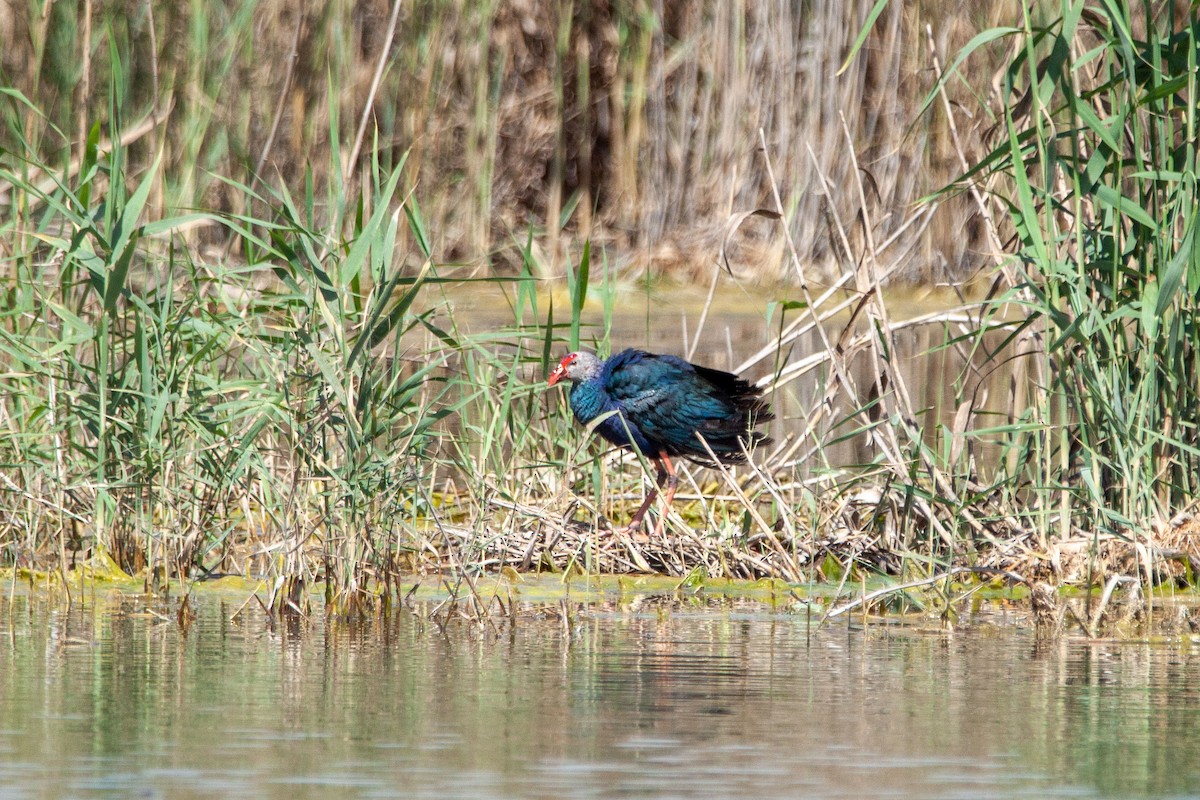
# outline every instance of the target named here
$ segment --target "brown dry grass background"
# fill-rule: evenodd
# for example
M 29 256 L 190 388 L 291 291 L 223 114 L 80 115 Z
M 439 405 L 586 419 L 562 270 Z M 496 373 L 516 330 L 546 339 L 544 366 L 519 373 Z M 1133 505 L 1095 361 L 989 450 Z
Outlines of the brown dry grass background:
M 803 260 L 828 275 L 842 271 L 830 220 L 854 221 L 861 212 L 848 142 L 852 142 L 870 189 L 865 212 L 881 242 L 908 218 L 917 199 L 951 180 L 960 170 L 940 107 L 917 114 L 934 80 L 927 27 L 943 62 L 980 29 L 1016 21 L 1021 8 L 1010 0 L 949 5 L 929 2 L 887 5 L 857 59 L 837 74 L 870 10 L 871 2 L 769 2 L 765 0 L 581 0 L 577 2 L 440 0 L 402 3 L 394 46 L 372 109 L 376 132 L 344 178 L 335 167 L 347 158 L 386 39 L 392 5 L 387 0 L 223 3 L 29 3 L 0 0 L 0 53 L 5 80 L 28 96 L 65 135 L 33 122 L 22 133 L 50 164 L 78 154 L 80 132 L 97 119 L 112 137 L 110 41 L 130 60 L 130 100 L 116 124 L 125 129 L 159 109 L 169 111 L 130 151 L 147 162 L 158 147 L 165 149 L 166 183 L 157 203 L 238 212 L 244 196 L 216 179 L 218 174 L 247 184 L 265 152 L 261 181 L 302 194 L 307 168 L 318 187 L 356 178 L 376 154 L 386 166 L 409 152 L 409 177 L 434 238 L 434 258 L 484 272 L 511 268 L 531 225 L 542 275 L 559 274 L 565 258 L 589 237 L 630 273 L 646 269 L 679 277 L 708 274 L 730 214 L 772 204 L 758 140 L 763 129 Z M 912 266 L 900 278 L 915 282 L 963 280 L 992 255 L 971 204 L 953 198 L 939 209 L 927 234 L 916 227 L 894 244 Z M 782 244 L 764 220 L 747 223 L 732 254 L 740 274 L 766 281 L 786 278 Z M 963 84 L 953 85 L 967 142 L 991 125 Z M 988 86 L 1005 53 L 972 58 L 972 86 Z M 833 196 L 823 196 L 816 170 L 826 174 Z M 0 145 L 16 147 L 14 131 L 3 131 Z M 197 235 L 222 246 L 215 228 Z

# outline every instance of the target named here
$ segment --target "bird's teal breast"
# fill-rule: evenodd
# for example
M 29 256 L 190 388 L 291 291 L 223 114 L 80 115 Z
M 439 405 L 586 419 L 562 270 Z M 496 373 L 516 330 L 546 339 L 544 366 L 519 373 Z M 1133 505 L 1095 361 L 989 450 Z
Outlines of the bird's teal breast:
M 611 443 L 622 447 L 635 446 L 644 452 L 653 452 L 653 448 L 632 422 L 626 417 L 619 404 L 604 391 L 588 383 L 580 383 L 573 387 L 570 396 L 570 405 L 577 420 L 582 424 L 587 425 L 603 415 L 608 414 L 595 428 L 595 432 Z
M 577 383 L 572 387 L 569 397 L 570 406 L 574 415 L 579 422 L 586 425 L 606 411 L 612 410 L 608 407 L 611 403 L 600 392 L 586 383 Z

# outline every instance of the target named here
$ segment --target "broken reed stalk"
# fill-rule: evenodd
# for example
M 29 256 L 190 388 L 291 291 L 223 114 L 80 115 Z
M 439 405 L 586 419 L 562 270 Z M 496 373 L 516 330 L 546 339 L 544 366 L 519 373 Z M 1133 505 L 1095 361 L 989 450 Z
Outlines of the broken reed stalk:
M 1117 586 L 1124 583 L 1140 588 L 1140 582 L 1138 578 L 1121 575 L 1112 575 L 1107 582 L 1104 589 L 1100 600 L 1086 628 L 1087 633 L 1091 638 L 1096 638 L 1105 612 Z
M 968 573 L 1003 577 L 1015 583 L 1029 584 L 1023 576 L 1008 570 L 974 566 L 960 566 L 932 576 L 876 590 L 830 610 L 822 620 L 835 618 L 874 601 L 882 597 L 947 580 L 957 575 Z

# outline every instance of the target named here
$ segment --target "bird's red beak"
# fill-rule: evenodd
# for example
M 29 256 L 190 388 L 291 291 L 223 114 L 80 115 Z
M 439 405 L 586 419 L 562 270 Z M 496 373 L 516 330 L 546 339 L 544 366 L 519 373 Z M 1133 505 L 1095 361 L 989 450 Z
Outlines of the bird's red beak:
M 552 386 L 567 376 L 567 367 L 574 361 L 578 354 L 576 353 L 571 353 L 564 357 L 549 375 L 547 381 L 547 385 Z

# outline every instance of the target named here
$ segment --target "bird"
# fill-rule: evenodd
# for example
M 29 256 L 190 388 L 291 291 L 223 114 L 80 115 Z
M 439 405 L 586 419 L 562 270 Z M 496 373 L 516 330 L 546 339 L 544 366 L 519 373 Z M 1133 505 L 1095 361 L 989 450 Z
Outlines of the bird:
M 546 382 L 551 387 L 563 380 L 571 381 L 569 403 L 576 420 L 584 426 L 597 420 L 595 431 L 607 441 L 621 448 L 635 449 L 654 462 L 657 471 L 655 485 L 623 531 L 631 536 L 637 533 L 647 510 L 665 486 L 665 505 L 655 527 L 654 537 L 661 537 L 679 479 L 672 458 L 680 456 L 703 466 L 715 466 L 713 458 L 723 464 L 744 463 L 748 449 L 771 444 L 769 436 L 754 427 L 774 419 L 760 389 L 734 374 L 694 364 L 676 356 L 655 354 L 638 349 L 625 349 L 603 360 L 588 351 L 569 352 L 550 373 Z

